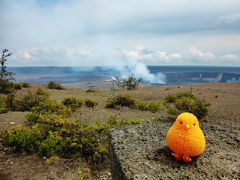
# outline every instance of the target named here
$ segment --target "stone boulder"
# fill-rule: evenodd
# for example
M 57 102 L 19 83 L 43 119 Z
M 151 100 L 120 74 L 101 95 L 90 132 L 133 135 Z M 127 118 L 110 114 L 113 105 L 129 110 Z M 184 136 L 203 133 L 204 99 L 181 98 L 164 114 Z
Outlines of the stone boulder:
M 206 148 L 203 154 L 198 157 L 194 157 L 190 163 L 185 163 L 182 161 L 177 161 L 171 156 L 171 152 L 167 146 L 165 139 L 166 139 L 166 134 L 172 123 L 166 122 L 162 122 L 158 124 L 143 124 L 132 126 L 128 126 L 112 129 L 109 133 L 109 154 L 112 177 L 113 180 L 139 180 L 178 179 L 238 179 L 240 176 L 240 127 L 232 124 L 221 123 L 217 124 L 201 123 L 201 127 L 205 135 L 206 141 Z

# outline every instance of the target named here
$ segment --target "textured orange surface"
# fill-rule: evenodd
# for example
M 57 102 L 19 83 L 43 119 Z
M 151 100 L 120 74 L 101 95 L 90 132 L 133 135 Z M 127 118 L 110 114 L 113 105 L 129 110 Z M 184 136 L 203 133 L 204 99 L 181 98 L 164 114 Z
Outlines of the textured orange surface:
M 167 134 L 166 141 L 169 148 L 173 151 L 172 155 L 178 160 L 183 159 L 184 162 L 188 162 L 191 161 L 190 155 L 191 156 L 198 156 L 203 153 L 204 150 L 206 145 L 205 138 L 203 133 L 199 126 L 199 123 L 197 118 L 192 113 L 188 113 L 187 112 L 180 114 L 177 118 L 175 122 L 168 131 Z

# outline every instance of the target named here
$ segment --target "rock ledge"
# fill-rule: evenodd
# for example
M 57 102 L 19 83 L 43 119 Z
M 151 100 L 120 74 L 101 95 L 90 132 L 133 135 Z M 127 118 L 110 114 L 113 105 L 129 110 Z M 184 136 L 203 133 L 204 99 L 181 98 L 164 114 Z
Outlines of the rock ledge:
M 207 146 L 204 152 L 201 156 L 192 159 L 191 163 L 185 163 L 181 161 L 177 161 L 171 156 L 171 152 L 167 146 L 165 140 L 167 131 L 172 124 L 163 122 L 159 124 L 142 124 L 134 126 L 126 126 L 110 130 L 109 135 L 109 143 L 110 161 L 112 176 L 113 180 L 144 180 L 148 179 L 152 180 L 163 179 L 238 179 L 240 176 L 240 127 L 235 125 L 223 123 L 215 124 L 203 123 L 201 127 L 205 135 Z

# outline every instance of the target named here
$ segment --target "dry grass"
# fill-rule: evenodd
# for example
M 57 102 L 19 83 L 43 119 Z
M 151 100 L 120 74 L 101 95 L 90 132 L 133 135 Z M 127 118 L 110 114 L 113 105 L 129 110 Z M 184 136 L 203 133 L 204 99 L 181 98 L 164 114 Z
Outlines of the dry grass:
M 71 119 L 74 120 L 79 119 L 84 122 L 95 122 L 97 121 L 102 122 L 107 120 L 111 116 L 116 116 L 117 118 L 132 119 L 147 119 L 153 120 L 164 119 L 166 115 L 165 111 L 163 106 L 158 112 L 154 113 L 147 111 L 143 111 L 126 108 L 122 108 L 119 110 L 105 109 L 105 103 L 108 98 L 112 97 L 112 91 L 108 90 L 102 90 L 96 93 L 88 93 L 84 90 L 77 89 L 55 90 L 51 90 L 46 88 L 46 86 L 35 85 L 31 85 L 31 88 L 25 88 L 17 92 L 22 93 L 27 91 L 30 89 L 36 89 L 40 87 L 46 90 L 50 95 L 54 99 L 60 102 L 67 97 L 76 97 L 84 99 L 93 99 L 97 101 L 98 105 L 95 109 L 89 108 L 84 107 L 79 109 L 72 115 Z M 240 105 L 240 83 L 232 83 L 228 84 L 224 83 L 211 83 L 209 84 L 197 84 L 192 86 L 193 90 L 193 94 L 201 98 L 205 98 L 213 104 L 210 106 L 209 115 L 209 121 L 215 121 L 240 123 L 239 116 L 240 118 L 240 113 L 239 109 Z M 144 102 L 159 100 L 163 101 L 166 95 L 173 93 L 182 92 L 190 89 L 190 85 L 183 85 L 167 86 L 163 86 L 149 87 L 142 87 L 137 90 L 132 91 L 122 90 L 115 91 L 115 95 L 122 94 L 129 94 L 136 98 L 141 100 Z M 0 129 L 4 129 L 12 127 L 14 125 L 10 125 L 10 122 L 14 122 L 17 124 L 23 124 L 25 119 L 26 112 L 8 112 L 10 113 L 0 115 Z

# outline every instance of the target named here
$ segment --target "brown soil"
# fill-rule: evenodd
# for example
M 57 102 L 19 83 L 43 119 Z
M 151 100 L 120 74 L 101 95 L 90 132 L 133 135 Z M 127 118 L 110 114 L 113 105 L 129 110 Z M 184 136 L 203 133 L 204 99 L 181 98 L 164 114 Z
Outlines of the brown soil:
M 24 156 L 14 153 L 11 148 L 2 147 L 0 143 L 0 179 L 75 179 L 76 170 L 80 167 L 86 167 L 86 166 L 81 159 L 73 160 L 68 160 L 64 159 L 52 160 L 51 163 L 46 163 L 47 160 L 40 157 L 35 154 Z M 110 115 L 115 115 L 119 118 L 130 119 L 139 119 L 139 118 L 155 120 L 159 123 L 159 120 L 164 119 L 164 108 L 155 113 L 144 111 L 132 110 L 127 108 L 123 108 L 119 110 L 106 110 L 104 107 L 107 99 L 112 96 L 112 92 L 109 90 L 102 90 L 98 93 L 86 93 L 85 90 L 77 89 L 68 89 L 64 90 L 46 90 L 50 93 L 51 97 L 61 102 L 66 97 L 76 97 L 95 99 L 98 103 L 97 108 L 93 110 L 86 108 L 79 109 L 71 118 L 72 119 L 80 118 L 81 121 L 91 122 L 98 121 L 106 121 Z M 209 110 L 209 119 L 211 123 L 218 122 L 232 123 L 235 124 L 240 125 L 240 113 L 239 109 L 240 105 L 240 83 L 232 83 L 228 84 L 220 83 L 212 83 L 210 84 L 199 84 L 193 85 L 193 94 L 199 97 L 205 98 L 212 103 Z M 115 94 L 129 94 L 136 98 L 140 99 L 145 102 L 161 99 L 162 101 L 167 94 L 185 91 L 190 89 L 190 85 L 184 85 L 176 86 L 172 86 L 142 87 L 134 91 L 116 91 Z M 17 125 L 20 124 L 24 125 L 26 112 L 11 112 L 4 114 L 0 114 L 0 130 L 5 130 Z M 103 177 L 110 180 L 109 170 L 102 172 L 97 172 L 94 177 L 97 179 Z M 36 89 L 40 85 L 33 85 L 32 88 Z M 27 91 L 27 88 L 20 91 Z M 79 166 L 79 161 L 82 164 Z

